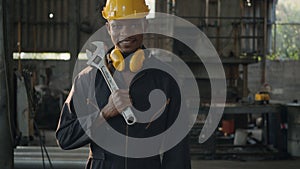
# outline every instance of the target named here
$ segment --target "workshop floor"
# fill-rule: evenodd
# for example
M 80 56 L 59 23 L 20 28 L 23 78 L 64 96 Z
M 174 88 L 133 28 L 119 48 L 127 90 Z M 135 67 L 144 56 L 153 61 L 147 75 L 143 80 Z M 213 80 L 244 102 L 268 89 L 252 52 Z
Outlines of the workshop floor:
M 294 158 L 287 160 L 249 160 L 245 161 L 237 160 L 192 160 L 192 169 L 300 169 L 300 158 Z M 83 169 L 85 165 L 88 153 L 88 147 L 82 148 L 81 149 L 64 151 L 56 147 L 47 147 L 50 156 L 55 169 L 66 169 L 66 166 L 68 166 L 68 169 Z M 42 169 L 42 161 L 40 157 L 39 146 L 34 146 L 36 147 L 31 147 L 31 153 L 25 153 L 24 148 L 19 148 L 15 150 L 15 169 Z M 44 160 L 48 167 L 49 166 L 48 161 Z M 33 160 L 27 160 L 31 158 Z
M 300 167 L 300 158 L 297 159 L 292 160 L 262 161 L 244 161 L 246 162 L 238 161 L 216 160 L 193 160 L 192 163 L 192 169 L 299 169 Z
M 300 157 L 294 157 L 287 160 L 235 160 L 199 160 L 195 158 L 192 161 L 192 169 L 300 169 Z M 49 132 L 50 131 L 46 131 L 43 133 L 47 136 L 46 143 L 47 146 L 56 146 L 55 136 L 53 131 Z M 82 168 L 84 166 L 86 161 L 86 156 L 79 161 L 83 164 L 81 164 Z M 23 169 L 24 167 L 20 166 L 16 166 L 15 165 L 16 169 Z M 50 157 L 51 155 L 51 150 L 49 150 L 50 152 Z

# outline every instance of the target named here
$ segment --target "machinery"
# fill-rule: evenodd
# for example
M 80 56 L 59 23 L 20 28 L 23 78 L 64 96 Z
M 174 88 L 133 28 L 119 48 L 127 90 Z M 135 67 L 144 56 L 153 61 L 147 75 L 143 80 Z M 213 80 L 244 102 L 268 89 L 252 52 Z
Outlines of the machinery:
M 262 87 L 259 92 L 255 94 L 255 102 L 259 104 L 269 104 L 270 98 L 270 96 L 271 88 L 269 84 L 265 83 Z
M 263 103 L 268 104 L 269 104 L 270 96 L 268 92 L 259 92 L 255 94 L 255 102 L 259 104 L 265 104 Z

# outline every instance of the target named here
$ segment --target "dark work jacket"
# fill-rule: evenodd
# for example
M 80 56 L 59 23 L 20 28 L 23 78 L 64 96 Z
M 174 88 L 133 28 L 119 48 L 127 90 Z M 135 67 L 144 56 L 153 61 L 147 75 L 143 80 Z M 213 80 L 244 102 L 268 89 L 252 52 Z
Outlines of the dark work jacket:
M 108 103 L 108 99 L 111 93 L 100 71 L 91 67 L 85 69 L 76 77 L 69 95 L 63 106 L 58 127 L 56 133 L 56 137 L 61 148 L 66 150 L 78 148 L 90 144 L 90 153 L 86 168 L 91 169 L 181 169 L 191 169 L 188 143 L 186 138 L 179 142 L 176 146 L 160 155 L 144 158 L 132 158 L 122 157 L 109 152 L 100 147 L 91 137 L 97 131 L 103 126 L 92 127 L 99 115 L 99 111 Z M 144 111 L 150 108 L 150 104 L 148 100 L 150 92 L 154 89 L 159 89 L 164 92 L 169 102 L 165 106 L 164 112 L 157 118 L 151 122 L 143 123 L 137 123 L 131 126 L 127 126 L 121 114 L 106 121 L 111 127 L 122 134 L 137 138 L 145 138 L 154 136 L 163 132 L 171 126 L 177 117 L 181 104 L 181 98 L 179 88 L 177 84 L 169 74 L 157 69 L 148 69 L 140 72 L 133 78 L 129 87 L 129 92 L 134 108 L 140 111 Z M 156 64 L 163 64 L 152 57 L 147 59 L 144 64 L 148 64 L 147 60 L 150 59 Z M 104 136 L 100 136 L 103 141 L 110 141 Z M 95 105 L 99 106 L 99 109 L 95 108 Z M 124 140 L 124 145 L 127 143 Z M 145 147 L 150 148 L 145 145 Z

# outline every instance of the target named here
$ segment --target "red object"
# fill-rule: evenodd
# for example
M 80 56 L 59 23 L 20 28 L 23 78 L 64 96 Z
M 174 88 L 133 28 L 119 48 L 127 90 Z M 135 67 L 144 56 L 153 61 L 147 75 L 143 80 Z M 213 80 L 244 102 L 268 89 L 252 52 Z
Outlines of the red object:
M 222 120 L 222 131 L 227 134 L 233 134 L 234 132 L 235 127 L 233 118 L 232 120 Z

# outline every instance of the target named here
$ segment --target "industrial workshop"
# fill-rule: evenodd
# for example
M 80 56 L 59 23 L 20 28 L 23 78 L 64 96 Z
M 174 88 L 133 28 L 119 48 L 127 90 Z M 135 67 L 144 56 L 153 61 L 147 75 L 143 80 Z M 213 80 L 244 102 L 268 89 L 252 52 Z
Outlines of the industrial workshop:
M 0 0 L 0 169 L 209 169 L 300 169 L 300 74 L 300 0 Z

